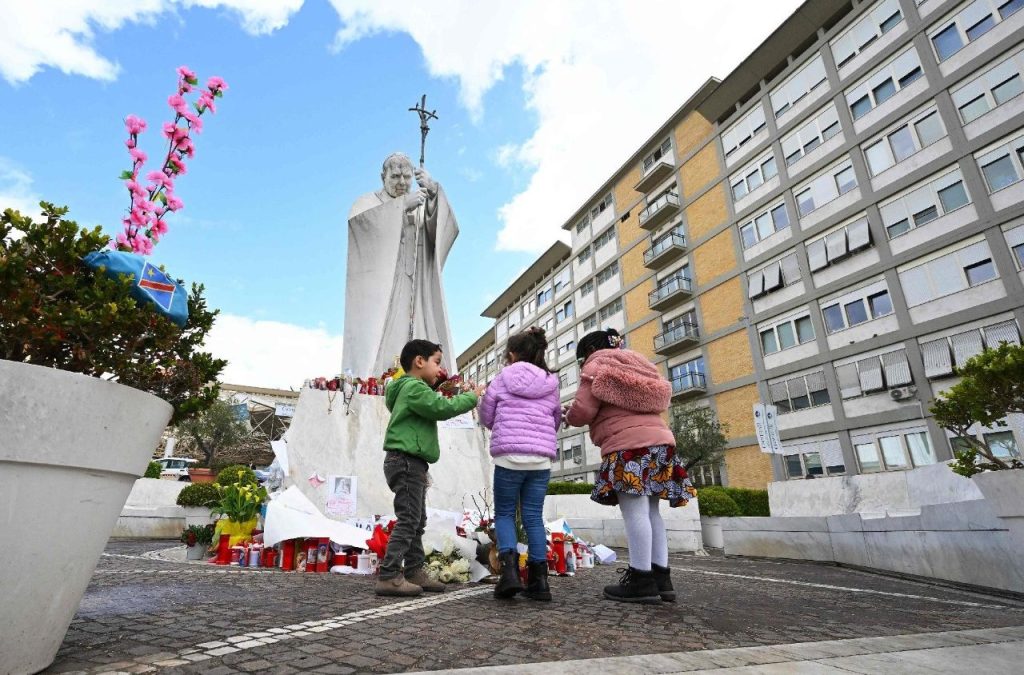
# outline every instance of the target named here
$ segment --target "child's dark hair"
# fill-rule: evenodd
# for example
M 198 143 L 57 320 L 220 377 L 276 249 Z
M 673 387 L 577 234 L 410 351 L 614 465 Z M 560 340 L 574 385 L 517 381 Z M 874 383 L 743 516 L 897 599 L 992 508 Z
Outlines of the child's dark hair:
M 401 352 L 400 357 L 400 366 L 407 372 L 412 368 L 413 362 L 417 356 L 429 359 L 434 353 L 442 351 L 441 345 L 428 340 L 420 339 L 415 339 L 406 343 Z
M 548 344 L 544 329 L 537 327 L 533 327 L 509 337 L 507 345 L 507 352 L 515 354 L 518 360 L 530 363 L 540 368 L 546 372 L 551 372 L 546 362 L 546 351 Z
M 577 360 L 584 360 L 595 352 L 603 349 L 618 348 L 622 340 L 618 331 L 612 328 L 603 330 L 590 332 L 583 337 L 579 342 L 576 349 L 576 354 Z

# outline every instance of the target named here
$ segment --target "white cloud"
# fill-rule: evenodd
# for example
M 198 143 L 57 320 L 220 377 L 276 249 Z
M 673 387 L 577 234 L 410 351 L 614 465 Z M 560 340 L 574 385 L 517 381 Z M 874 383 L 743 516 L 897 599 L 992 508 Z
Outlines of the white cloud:
M 329 334 L 323 327 L 312 329 L 275 321 L 256 320 L 236 315 L 222 313 L 217 318 L 206 340 L 205 348 L 215 356 L 230 361 L 220 377 L 221 381 L 235 384 L 286 389 L 299 388 L 305 379 L 320 376 L 332 377 L 340 372 L 342 345 L 342 336 Z
M 0 3 L 0 76 L 13 84 L 27 81 L 44 67 L 56 68 L 69 75 L 78 75 L 101 80 L 114 80 L 117 76 L 121 66 L 98 53 L 92 44 L 96 32 L 114 31 L 126 24 L 152 22 L 160 15 L 178 8 L 196 6 L 213 9 L 224 9 L 238 16 L 245 31 L 255 35 L 269 33 L 286 25 L 291 15 L 303 6 L 302 0 L 11 0 Z
M 35 218 L 40 216 L 39 204 L 40 198 L 35 192 L 32 186 L 33 180 L 30 174 L 10 160 L 0 157 L 0 213 L 8 208 L 19 211 L 24 215 L 29 215 Z
M 534 134 L 522 144 L 496 148 L 495 160 L 500 166 L 533 171 L 527 188 L 498 209 L 503 227 L 498 236 L 498 249 L 541 251 L 561 234 L 560 225 L 709 76 L 723 77 L 800 4 L 800 0 L 753 3 L 748 0 L 723 0 L 699 3 L 670 0 L 600 3 L 576 0 L 553 3 L 542 0 L 496 4 L 464 0 L 446 3 L 381 3 L 374 0 L 330 0 L 344 23 L 336 38 L 337 49 L 375 32 L 406 32 L 420 45 L 431 75 L 458 79 L 462 103 L 475 115 L 482 114 L 483 97 L 511 65 L 523 68 L 526 105 L 539 121 Z

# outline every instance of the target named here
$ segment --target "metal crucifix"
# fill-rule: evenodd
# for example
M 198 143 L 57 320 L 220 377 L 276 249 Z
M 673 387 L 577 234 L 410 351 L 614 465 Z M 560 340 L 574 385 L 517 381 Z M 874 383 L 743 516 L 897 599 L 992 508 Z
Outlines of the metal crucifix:
M 430 111 L 426 110 L 425 103 L 426 99 L 425 93 L 418 104 L 408 110 L 418 113 L 420 120 L 421 142 L 421 153 L 419 163 L 420 167 L 424 167 L 425 157 L 425 142 L 429 129 L 429 120 L 439 118 L 436 114 L 436 110 Z

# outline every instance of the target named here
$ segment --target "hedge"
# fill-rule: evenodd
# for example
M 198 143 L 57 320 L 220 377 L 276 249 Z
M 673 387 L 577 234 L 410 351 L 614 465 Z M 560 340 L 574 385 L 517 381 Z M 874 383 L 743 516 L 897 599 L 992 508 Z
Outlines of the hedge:
M 593 484 L 581 482 L 553 481 L 548 484 L 547 495 L 574 494 L 590 494 L 594 488 Z
M 767 490 L 762 490 L 716 486 L 709 486 L 698 489 L 698 499 L 701 506 L 701 513 L 708 516 L 703 507 L 705 495 L 714 495 L 728 497 L 737 507 L 738 511 L 737 515 L 745 517 L 765 517 L 770 516 L 768 496 Z
M 179 492 L 176 502 L 178 506 L 189 507 L 203 507 L 212 508 L 220 504 L 220 493 L 215 484 L 209 483 L 191 483 Z
M 255 486 L 259 484 L 253 470 L 244 465 L 238 464 L 225 466 L 218 474 L 215 483 L 225 487 L 232 484 L 249 485 Z
M 143 478 L 150 478 L 159 479 L 162 469 L 162 465 L 158 462 L 154 461 L 150 461 L 144 474 Z
M 706 488 L 698 491 L 698 503 L 701 516 L 716 517 L 734 517 L 742 515 L 740 509 L 736 502 L 723 490 L 719 488 Z

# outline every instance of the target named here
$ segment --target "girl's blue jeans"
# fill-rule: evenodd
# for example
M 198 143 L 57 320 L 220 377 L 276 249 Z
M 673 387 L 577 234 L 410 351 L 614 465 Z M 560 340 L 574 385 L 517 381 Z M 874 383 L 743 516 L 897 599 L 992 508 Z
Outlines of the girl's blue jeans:
M 495 526 L 499 552 L 515 550 L 517 542 L 515 522 L 516 506 L 520 503 L 523 524 L 528 540 L 528 560 L 532 562 L 546 561 L 547 542 L 543 517 L 543 505 L 550 477 L 550 469 L 538 470 L 512 470 L 496 465 L 494 471 Z

